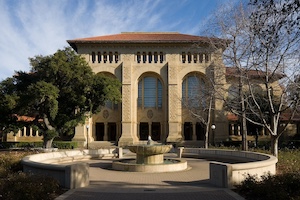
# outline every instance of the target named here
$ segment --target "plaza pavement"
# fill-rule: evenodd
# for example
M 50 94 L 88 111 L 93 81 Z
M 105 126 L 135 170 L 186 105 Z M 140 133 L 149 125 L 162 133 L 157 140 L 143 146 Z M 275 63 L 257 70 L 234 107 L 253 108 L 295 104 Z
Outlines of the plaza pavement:
M 111 164 L 113 160 L 90 160 L 90 185 L 87 187 L 70 190 L 55 199 L 58 200 L 137 200 L 175 200 L 179 199 L 190 200 L 242 200 L 243 198 L 229 189 L 219 188 L 213 186 L 209 184 L 209 162 L 201 159 L 183 158 L 187 160 L 189 168 L 185 171 L 177 172 L 151 173 L 127 172 L 115 171 L 111 169 Z M 164 157 L 175 157 L 175 154 L 169 154 Z M 127 155 L 127 157 L 131 157 L 134 155 Z

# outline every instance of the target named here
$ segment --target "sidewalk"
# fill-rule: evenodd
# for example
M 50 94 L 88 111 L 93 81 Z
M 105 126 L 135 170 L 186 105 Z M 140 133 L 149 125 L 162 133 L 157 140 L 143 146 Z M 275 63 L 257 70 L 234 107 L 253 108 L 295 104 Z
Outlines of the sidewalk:
M 178 172 L 152 173 L 126 172 L 115 171 L 111 169 L 111 164 L 112 160 L 90 160 L 90 185 L 87 187 L 70 190 L 56 199 L 57 200 L 94 200 L 98 199 L 105 200 L 157 200 L 166 200 L 170 199 L 175 200 L 179 199 L 192 200 L 200 199 L 211 200 L 217 199 L 220 200 L 239 200 L 244 199 L 229 189 L 217 188 L 209 184 L 209 162 L 204 160 L 187 158 L 189 169 L 184 171 Z

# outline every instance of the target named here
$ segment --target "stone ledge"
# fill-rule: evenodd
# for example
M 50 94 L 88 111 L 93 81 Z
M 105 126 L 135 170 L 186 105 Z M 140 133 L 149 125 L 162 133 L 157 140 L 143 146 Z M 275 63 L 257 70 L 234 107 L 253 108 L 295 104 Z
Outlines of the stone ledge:
M 194 148 L 184 148 L 182 155 L 185 157 L 194 157 L 206 159 L 211 161 L 209 169 L 210 171 L 210 183 L 216 186 L 220 187 L 229 188 L 233 188 L 237 184 L 239 184 L 249 175 L 257 176 L 259 179 L 262 175 L 271 174 L 276 174 L 276 164 L 279 160 L 277 158 L 271 155 L 261 153 L 253 152 L 240 151 L 226 150 L 208 149 Z
M 118 157 L 119 150 L 116 148 L 106 148 L 108 149 L 88 150 L 79 150 L 61 151 L 45 153 L 36 154 L 27 156 L 22 159 L 23 171 L 27 173 L 40 174 L 50 176 L 58 180 L 61 186 L 70 189 L 89 186 L 89 164 L 85 162 L 81 162 L 91 159 L 97 159 L 114 158 Z

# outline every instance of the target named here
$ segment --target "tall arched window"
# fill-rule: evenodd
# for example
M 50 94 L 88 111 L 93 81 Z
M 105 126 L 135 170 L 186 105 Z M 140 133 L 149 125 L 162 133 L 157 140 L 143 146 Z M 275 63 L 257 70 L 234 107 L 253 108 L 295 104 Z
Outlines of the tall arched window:
M 138 107 L 149 108 L 161 108 L 162 106 L 162 86 L 161 82 L 158 78 L 147 76 L 146 76 L 139 81 L 138 86 Z
M 183 106 L 188 107 L 201 107 L 199 106 L 205 107 L 206 105 L 206 100 L 208 97 L 206 89 L 206 87 L 204 79 L 194 75 L 192 76 L 188 76 L 183 80 L 182 85 L 182 100 Z

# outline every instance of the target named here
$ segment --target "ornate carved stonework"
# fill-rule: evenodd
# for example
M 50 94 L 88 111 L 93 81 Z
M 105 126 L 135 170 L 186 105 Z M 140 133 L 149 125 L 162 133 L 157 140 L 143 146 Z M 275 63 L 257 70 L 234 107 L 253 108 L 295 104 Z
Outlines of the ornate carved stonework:
M 148 110 L 147 115 L 147 116 L 150 120 L 153 116 L 153 111 L 152 110 Z
M 123 85 L 122 88 L 122 117 L 123 121 L 130 121 L 131 117 L 131 104 L 130 100 L 131 92 L 131 85 Z
M 177 102 L 178 97 L 176 87 L 177 89 L 177 85 L 169 85 L 169 114 L 170 119 L 168 120 L 173 121 L 177 120 L 177 104 L 178 100 Z
M 103 118 L 107 119 L 109 116 L 109 111 L 108 110 L 104 110 L 103 113 Z

